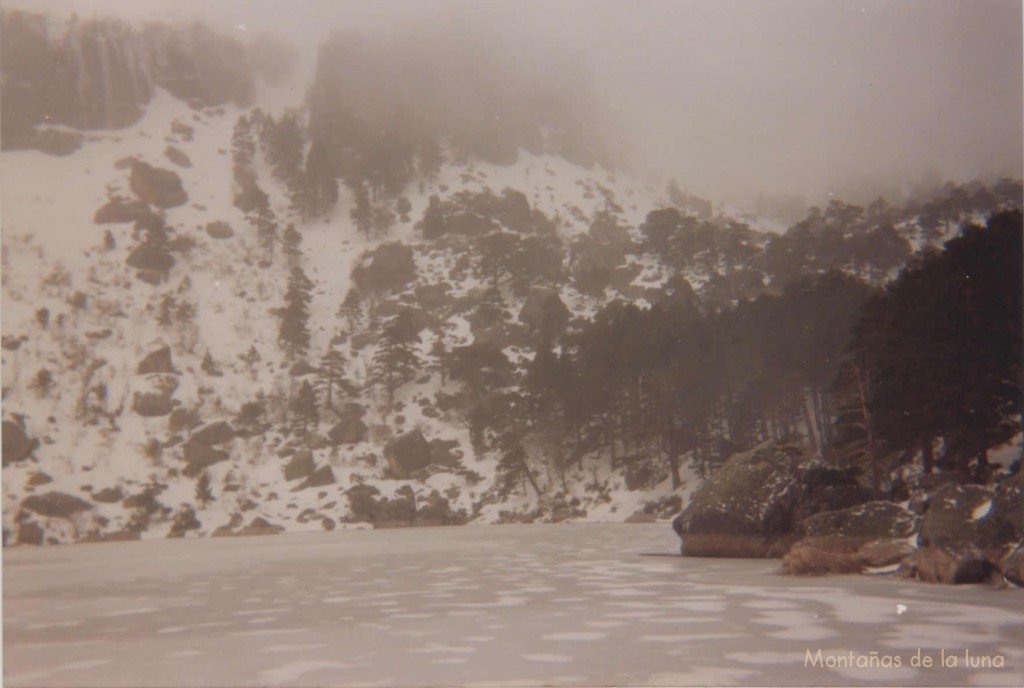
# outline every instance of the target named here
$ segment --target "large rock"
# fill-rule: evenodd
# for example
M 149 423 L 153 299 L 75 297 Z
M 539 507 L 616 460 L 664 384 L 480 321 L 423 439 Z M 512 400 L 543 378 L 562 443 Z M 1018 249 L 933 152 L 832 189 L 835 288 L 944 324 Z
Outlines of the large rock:
M 802 496 L 797 477 L 802 466 L 808 459 L 800 449 L 786 444 L 765 444 L 749 452 L 735 455 L 725 462 L 694 494 L 689 504 L 673 522 L 673 528 L 682 540 L 682 552 L 689 556 L 763 557 L 775 553 L 791 540 L 796 525 L 795 518 Z
M 208 445 L 190 440 L 183 447 L 183 458 L 188 465 L 183 473 L 189 476 L 198 475 L 201 471 L 211 465 L 227 460 L 229 457 L 229 452 L 216 449 Z
M 250 524 L 236 533 L 239 536 L 247 536 L 274 535 L 282 532 L 285 528 L 271 523 L 262 517 L 256 517 Z
M 408 246 L 398 243 L 385 243 L 363 255 L 352 272 L 353 280 L 361 289 L 371 291 L 380 291 L 395 290 L 408 284 L 415 279 L 416 269 L 412 249 Z
M 1009 581 L 1019 586 L 1024 587 L 1024 543 L 1019 542 L 1015 545 L 1004 549 L 1000 554 L 995 563 L 997 569 L 1001 575 Z
M 29 545 L 42 545 L 44 541 L 44 531 L 38 524 L 33 521 L 27 521 L 19 525 L 17 539 L 18 544 Z
M 784 573 L 795 575 L 821 575 L 829 573 L 860 573 L 864 568 L 864 563 L 857 554 L 831 550 L 824 547 L 819 547 L 807 542 L 797 542 L 783 558 L 782 569 Z
M 817 513 L 803 520 L 800 526 L 800 533 L 811 537 L 824 536 L 843 538 L 861 543 L 881 539 L 906 539 L 920 530 L 920 520 L 917 515 L 891 502 L 885 501 L 873 501 L 844 509 Z
M 144 221 L 153 213 L 146 204 L 137 200 L 114 197 L 95 212 L 93 220 L 95 224 L 117 224 Z
M 38 440 L 30 439 L 21 427 L 13 421 L 5 420 L 2 424 L 2 465 L 5 466 L 23 461 L 28 458 L 38 445 Z
M 1015 475 L 1005 479 L 996 486 L 993 518 L 997 520 L 1001 528 L 1007 528 L 1006 539 L 1011 542 L 1018 542 L 1024 539 L 1024 469 Z
M 1003 510 L 997 509 L 997 491 L 987 486 L 950 484 L 941 488 L 932 495 L 923 518 L 921 536 L 922 544 L 937 547 L 973 545 L 984 548 L 1019 540 L 1024 526 L 1018 519 L 1015 523 L 1011 495 L 1008 489 Z
M 296 453 L 291 459 L 284 469 L 284 476 L 286 481 L 292 481 L 309 476 L 315 469 L 315 463 L 312 454 L 309 450 L 303 450 Z
M 174 407 L 173 393 L 177 389 L 178 383 L 177 378 L 172 375 L 161 374 L 150 376 L 147 381 L 150 389 L 143 391 L 135 392 L 133 397 L 132 408 L 138 415 L 145 417 L 153 417 L 169 415 Z
M 155 167 L 139 160 L 135 160 L 132 165 L 130 179 L 130 188 L 140 200 L 148 204 L 162 208 L 169 208 L 184 205 L 188 200 L 188 196 L 183 187 L 180 177 L 174 171 Z
M 296 487 L 293 491 L 298 491 L 314 487 L 320 487 L 335 484 L 336 480 L 330 465 L 324 465 L 310 474 L 303 482 Z
M 169 346 L 165 346 L 146 355 L 139 363 L 137 369 L 137 374 L 151 374 L 155 373 L 176 374 L 172 361 L 171 350 Z
M 419 430 L 414 430 L 387 443 L 384 449 L 384 455 L 393 474 L 402 478 L 407 478 L 414 472 L 428 466 L 432 461 L 431 447 Z
M 899 570 L 900 575 L 918 579 L 925 582 L 952 584 L 979 583 L 987 581 L 995 569 L 994 565 L 989 561 L 981 550 L 973 546 L 964 547 L 924 547 L 917 550 L 903 561 Z
M 358 417 L 356 418 L 344 418 L 334 425 L 328 432 L 328 438 L 331 444 L 335 446 L 340 445 L 349 445 L 358 443 L 364 440 L 368 435 L 368 426 Z
M 124 494 L 120 487 L 107 487 L 93 493 L 92 497 L 95 502 L 104 503 L 115 503 L 124 499 Z
M 191 434 L 189 442 L 201 444 L 208 446 L 225 443 L 230 441 L 236 437 L 236 432 L 228 422 L 224 421 L 217 421 L 203 426 Z
M 28 496 L 22 503 L 22 508 L 44 516 L 63 518 L 68 518 L 76 513 L 92 509 L 92 505 L 86 501 L 73 495 L 55 491 L 44 494 Z
M 231 238 L 234 234 L 231 225 L 224 221 L 211 221 L 206 224 L 205 229 L 206 233 L 213 239 L 226 239 Z

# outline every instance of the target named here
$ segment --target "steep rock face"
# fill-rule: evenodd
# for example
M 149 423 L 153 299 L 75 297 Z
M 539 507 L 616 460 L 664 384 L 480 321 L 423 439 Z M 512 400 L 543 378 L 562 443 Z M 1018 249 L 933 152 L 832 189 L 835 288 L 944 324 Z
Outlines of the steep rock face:
M 362 288 L 368 291 L 386 291 L 403 287 L 415 279 L 416 271 L 412 248 L 398 243 L 387 243 L 381 245 L 374 250 L 364 255 L 352 273 L 353 280 Z
M 795 479 L 807 458 L 799 449 L 789 445 L 775 444 L 762 446 L 751 452 L 733 456 L 698 489 L 685 509 L 673 522 L 673 528 L 683 541 L 682 552 L 690 556 L 762 557 L 768 555 L 776 541 L 791 534 L 794 526 L 793 515 L 800 500 L 800 487 Z
M 315 463 L 312 454 L 309 450 L 303 450 L 296 453 L 291 459 L 284 469 L 284 477 L 286 481 L 292 481 L 309 476 L 315 469 Z
M 176 373 L 172 361 L 172 353 L 169 346 L 164 346 L 149 353 L 139 362 L 136 373 L 141 375 L 159 373 L 172 374 Z

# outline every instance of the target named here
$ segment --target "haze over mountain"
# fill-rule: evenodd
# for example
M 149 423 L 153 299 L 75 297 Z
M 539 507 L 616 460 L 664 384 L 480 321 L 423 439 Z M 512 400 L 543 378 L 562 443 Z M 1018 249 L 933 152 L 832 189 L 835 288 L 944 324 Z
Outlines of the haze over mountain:
M 332 29 L 382 31 L 398 43 L 406 36 L 431 36 L 440 49 L 463 41 L 485 47 L 508 75 L 572 94 L 580 125 L 597 130 L 616 158 L 647 174 L 678 179 L 683 189 L 714 198 L 745 202 L 765 194 L 796 195 L 823 206 L 829 194 L 864 203 L 882 193 L 891 199 L 910 191 L 909 182 L 935 186 L 947 180 L 992 179 L 1022 175 L 1022 92 L 1021 4 L 1013 1 L 812 2 L 808 1 L 645 2 L 638 5 L 605 1 L 523 2 L 275 2 L 268 0 L 208 3 L 194 0 L 136 3 L 125 0 L 15 0 L 5 5 L 62 14 L 112 14 L 131 19 L 202 20 L 243 37 L 270 31 L 295 46 L 310 75 L 316 50 Z

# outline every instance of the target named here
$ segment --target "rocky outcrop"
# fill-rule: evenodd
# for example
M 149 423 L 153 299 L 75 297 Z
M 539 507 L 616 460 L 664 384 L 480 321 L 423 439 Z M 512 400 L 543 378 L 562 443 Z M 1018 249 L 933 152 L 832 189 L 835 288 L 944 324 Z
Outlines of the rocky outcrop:
M 985 548 L 1021 540 L 1024 527 L 1021 513 L 1016 507 L 1011 480 L 997 498 L 997 490 L 987 486 L 950 484 L 941 488 L 932 495 L 923 518 L 922 533 L 922 544 L 938 547 L 957 547 L 970 544 Z
M 119 502 L 124 498 L 124 494 L 120 487 L 108 487 L 95 492 L 92 495 L 93 501 L 101 503 L 114 503 Z
M 76 513 L 90 510 L 94 507 L 87 502 L 73 495 L 55 491 L 40 495 L 33 495 L 26 498 L 22 503 L 22 508 L 44 516 L 60 518 L 69 518 Z
M 38 446 L 38 440 L 30 439 L 21 426 L 11 420 L 4 420 L 2 424 L 2 457 L 2 465 L 5 466 L 25 461 Z
M 312 454 L 309 450 L 301 450 L 294 455 L 284 469 L 284 477 L 286 481 L 292 481 L 307 477 L 315 470 L 315 463 Z
M 190 441 L 183 446 L 183 459 L 188 464 L 183 472 L 187 476 L 192 477 L 198 475 L 201 471 L 209 466 L 229 459 L 229 453 L 198 442 Z
M 132 163 L 130 179 L 130 188 L 140 201 L 161 208 L 170 208 L 184 205 L 188 200 L 188 196 L 183 187 L 180 177 L 175 171 L 155 167 L 144 162 L 137 160 Z
M 384 449 L 384 454 L 392 474 L 401 478 L 408 478 L 413 472 L 427 467 L 432 461 L 431 447 L 419 430 L 414 430 L 387 443 Z
M 187 154 L 175 147 L 169 145 L 165 150 L 164 154 L 170 162 L 180 167 L 187 168 L 191 167 L 191 161 Z
M 18 525 L 17 543 L 25 545 L 42 545 L 44 542 L 44 530 L 36 523 L 32 521 L 26 521 Z

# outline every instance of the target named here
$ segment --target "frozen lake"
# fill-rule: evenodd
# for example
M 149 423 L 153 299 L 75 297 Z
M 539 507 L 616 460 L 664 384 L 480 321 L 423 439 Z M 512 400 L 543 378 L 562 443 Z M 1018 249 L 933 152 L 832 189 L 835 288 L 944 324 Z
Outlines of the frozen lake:
M 880 577 L 787 578 L 776 574 L 778 562 L 668 557 L 678 551 L 678 540 L 667 525 L 586 525 L 582 524 L 324 532 L 271 537 L 170 540 L 4 550 L 4 683 L 9 686 L 548 685 L 818 685 L 866 683 L 912 685 L 1024 685 L 1024 593 L 979 587 L 942 587 Z M 901 667 L 856 667 L 858 656 L 899 657 Z M 805 666 L 808 651 L 822 653 L 834 666 Z M 965 650 L 974 661 L 1004 662 L 1004 667 L 965 667 Z M 931 668 L 909 666 L 917 651 L 935 661 Z M 940 652 L 957 657 L 958 667 L 940 667 Z

